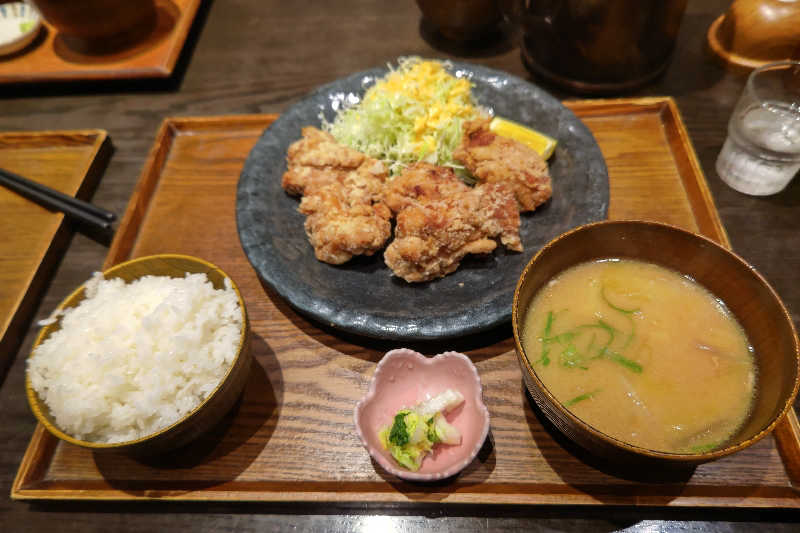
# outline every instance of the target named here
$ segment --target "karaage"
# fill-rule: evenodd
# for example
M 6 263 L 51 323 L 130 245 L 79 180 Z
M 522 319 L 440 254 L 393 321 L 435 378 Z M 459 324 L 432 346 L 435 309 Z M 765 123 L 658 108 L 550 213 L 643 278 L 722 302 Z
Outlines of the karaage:
M 410 282 L 430 281 L 455 271 L 466 254 L 488 254 L 496 248 L 496 237 L 510 250 L 521 251 L 522 246 L 519 235 L 520 218 L 515 199 L 510 190 L 504 184 L 486 184 L 471 188 L 462 183 L 452 169 L 419 163 L 408 168 L 388 185 L 386 191 L 386 203 L 396 214 L 395 237 L 384 253 L 384 260 L 396 275 Z
M 463 127 L 463 137 L 460 145 L 453 153 L 453 157 L 464 164 L 468 171 L 479 180 L 486 183 L 505 183 L 512 189 L 521 211 L 532 211 L 549 199 L 552 194 L 551 181 L 546 161 L 535 151 L 529 147 L 512 139 L 495 134 L 489 129 L 490 117 L 466 122 Z

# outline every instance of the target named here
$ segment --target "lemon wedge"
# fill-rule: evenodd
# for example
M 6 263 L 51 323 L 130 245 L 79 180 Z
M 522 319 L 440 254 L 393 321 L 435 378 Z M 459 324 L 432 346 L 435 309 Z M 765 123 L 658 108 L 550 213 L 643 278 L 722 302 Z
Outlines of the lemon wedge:
M 491 121 L 489 127 L 491 131 L 499 135 L 511 138 L 528 146 L 537 152 L 546 160 L 551 157 L 557 144 L 557 140 L 512 121 L 499 117 L 494 117 Z

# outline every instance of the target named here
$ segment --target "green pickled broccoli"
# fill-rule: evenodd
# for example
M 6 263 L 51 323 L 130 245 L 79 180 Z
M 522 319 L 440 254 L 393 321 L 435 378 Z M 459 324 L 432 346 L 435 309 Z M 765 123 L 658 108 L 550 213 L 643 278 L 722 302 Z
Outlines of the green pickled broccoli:
M 423 459 L 432 449 L 434 444 L 440 443 L 453 445 L 460 444 L 461 438 L 460 432 L 455 427 L 448 423 L 443 414 L 463 402 L 463 396 L 457 391 L 448 390 L 426 402 L 419 403 L 414 409 L 403 409 L 397 412 L 392 425 L 383 428 L 377 433 L 383 449 L 387 449 L 399 464 L 412 471 L 417 471 L 420 467 Z
M 405 416 L 411 413 L 406 410 L 402 410 L 395 416 L 394 423 L 389 434 L 388 440 L 393 444 L 400 446 L 407 444 L 410 439 L 409 431 L 405 421 Z

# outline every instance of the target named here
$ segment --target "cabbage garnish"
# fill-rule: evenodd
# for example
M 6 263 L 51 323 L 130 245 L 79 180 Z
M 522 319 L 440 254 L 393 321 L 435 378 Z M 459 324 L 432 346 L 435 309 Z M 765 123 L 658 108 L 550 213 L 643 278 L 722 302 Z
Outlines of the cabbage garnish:
M 448 423 L 445 418 L 441 413 L 438 413 L 434 418 L 434 422 L 431 427 L 432 427 L 435 435 L 435 442 L 441 442 L 445 444 L 460 444 L 461 439 L 461 435 L 457 428 Z
M 461 169 L 461 165 L 453 160 L 452 153 L 461 141 L 463 123 L 489 113 L 477 105 L 471 94 L 472 83 L 467 79 L 454 76 L 447 71 L 448 62 L 424 61 L 416 56 L 399 59 L 399 65 L 369 88 L 359 103 L 343 107 L 331 123 L 322 117 L 322 129 L 332 134 L 339 142 L 384 162 L 394 176 L 409 164 L 421 161 Z
M 449 389 L 425 402 L 420 403 L 414 409 L 405 409 L 398 411 L 394 418 L 392 425 L 384 427 L 377 433 L 383 449 L 387 449 L 399 464 L 412 471 L 418 471 L 426 454 L 432 450 L 433 446 L 438 443 L 453 445 L 461 444 L 461 435 L 457 428 L 448 423 L 444 414 L 461 404 L 464 400 L 460 392 Z
M 462 403 L 464 399 L 462 394 L 458 391 L 451 389 L 447 389 L 447 390 L 432 398 L 422 403 L 418 406 L 418 411 L 425 416 L 429 416 L 441 412 L 448 412 Z

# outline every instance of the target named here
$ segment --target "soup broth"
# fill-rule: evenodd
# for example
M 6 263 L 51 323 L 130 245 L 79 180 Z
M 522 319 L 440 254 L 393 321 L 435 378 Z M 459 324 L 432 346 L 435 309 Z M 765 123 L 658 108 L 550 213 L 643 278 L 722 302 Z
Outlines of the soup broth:
M 539 291 L 526 312 L 521 340 L 528 361 L 548 390 L 573 414 L 600 431 L 619 440 L 648 449 L 674 453 L 702 453 L 724 445 L 747 418 L 753 402 L 756 378 L 753 351 L 740 325 L 720 300 L 690 278 L 660 266 L 633 260 L 608 259 L 580 264 L 561 273 Z

